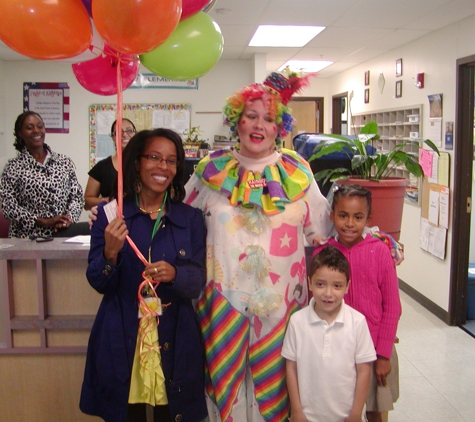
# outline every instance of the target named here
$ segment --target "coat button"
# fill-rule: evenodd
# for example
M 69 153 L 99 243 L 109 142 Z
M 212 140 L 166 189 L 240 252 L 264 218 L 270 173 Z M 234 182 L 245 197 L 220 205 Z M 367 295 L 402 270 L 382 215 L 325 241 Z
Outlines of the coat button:
M 109 265 L 107 265 L 104 267 L 103 274 L 108 275 L 109 275 L 112 270 L 112 267 Z
M 165 342 L 163 346 L 163 349 L 166 351 L 168 351 L 170 347 L 170 344 L 167 342 Z
M 175 417 L 175 421 L 177 422 L 181 422 L 183 418 L 181 414 L 177 414 Z
M 186 254 L 186 253 L 184 249 L 180 249 L 179 253 L 183 258 Z

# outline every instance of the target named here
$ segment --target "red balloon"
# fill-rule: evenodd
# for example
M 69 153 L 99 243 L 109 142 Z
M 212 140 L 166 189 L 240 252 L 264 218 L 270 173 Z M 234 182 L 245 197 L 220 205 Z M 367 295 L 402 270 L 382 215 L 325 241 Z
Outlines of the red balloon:
M 199 12 L 205 8 L 212 0 L 182 0 L 182 12 L 180 21 L 181 21 Z
M 117 51 L 126 54 L 138 55 L 152 50 L 165 41 L 175 29 L 180 19 L 182 8 L 182 0 L 121 0 L 120 4 L 110 0 L 95 0 L 91 3 L 94 22 L 99 33 L 106 42 Z
M 81 0 L 65 0 L 57 1 L 35 0 L 19 0 L 9 1 L 0 1 L 0 15 L 2 19 L 0 27 L 0 39 L 11 48 L 19 53 L 32 58 L 42 60 L 64 59 L 79 55 L 89 47 L 92 36 L 91 22 L 86 9 Z
M 73 64 L 72 69 L 77 79 L 82 86 L 89 91 L 99 95 L 115 95 L 118 93 L 117 75 L 117 66 L 120 61 L 122 88 L 124 90 L 132 84 L 138 73 L 140 62 L 137 56 L 125 55 L 119 53 L 104 43 L 104 54 L 91 60 Z

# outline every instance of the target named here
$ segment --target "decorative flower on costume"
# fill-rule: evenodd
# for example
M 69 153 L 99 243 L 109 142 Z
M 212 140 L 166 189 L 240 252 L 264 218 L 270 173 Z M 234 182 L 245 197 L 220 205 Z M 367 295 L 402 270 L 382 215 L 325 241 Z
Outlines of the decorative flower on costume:
M 254 271 L 257 279 L 261 279 L 269 275 L 270 261 L 266 257 L 265 252 L 261 246 L 255 245 L 251 245 L 246 247 L 244 254 L 240 258 L 240 262 L 241 268 L 245 271 Z
M 242 269 L 247 272 L 254 272 L 256 279 L 256 291 L 250 296 L 248 312 L 263 316 L 269 311 L 278 307 L 283 299 L 283 295 L 275 291 L 272 287 L 266 286 L 261 284 L 261 280 L 269 275 L 269 271 L 271 264 L 263 248 L 257 245 L 251 245 L 246 247 L 244 254 L 240 258 L 240 264 Z
M 260 234 L 263 230 L 263 226 L 268 226 L 270 223 L 270 219 L 262 212 L 261 208 L 254 208 L 248 209 L 243 209 L 243 214 L 242 214 L 244 226 L 248 231 L 256 234 Z

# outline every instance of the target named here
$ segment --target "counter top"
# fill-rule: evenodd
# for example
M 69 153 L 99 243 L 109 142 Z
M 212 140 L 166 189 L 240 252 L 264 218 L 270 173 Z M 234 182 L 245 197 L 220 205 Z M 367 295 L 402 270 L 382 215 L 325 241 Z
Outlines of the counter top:
M 27 239 L 5 238 L 0 240 L 0 260 L 4 259 L 9 260 L 48 259 L 54 260 L 75 259 L 88 259 L 89 245 L 69 243 L 64 242 L 69 238 L 55 238 L 51 241 L 45 242 L 38 242 Z M 10 247 L 5 247 L 2 245 L 14 245 Z

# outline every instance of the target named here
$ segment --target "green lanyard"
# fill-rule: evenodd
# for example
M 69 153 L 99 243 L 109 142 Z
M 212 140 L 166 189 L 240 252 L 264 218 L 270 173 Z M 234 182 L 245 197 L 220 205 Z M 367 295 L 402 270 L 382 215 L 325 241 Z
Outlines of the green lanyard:
M 153 228 L 151 238 L 151 242 L 159 229 L 161 224 L 162 215 L 167 197 L 168 193 L 166 190 L 165 193 L 161 208 L 160 209 L 157 219 L 155 221 Z M 136 205 L 139 206 L 138 201 L 138 197 L 136 194 Z

